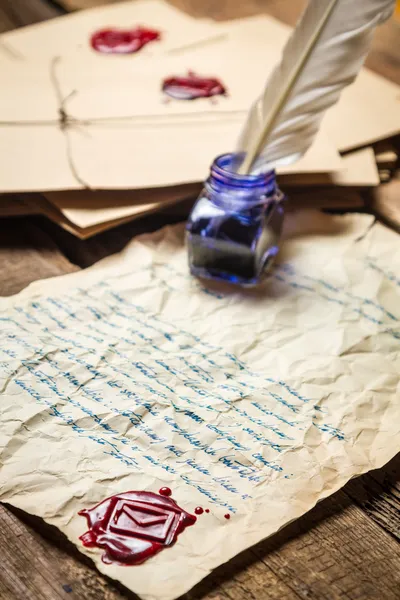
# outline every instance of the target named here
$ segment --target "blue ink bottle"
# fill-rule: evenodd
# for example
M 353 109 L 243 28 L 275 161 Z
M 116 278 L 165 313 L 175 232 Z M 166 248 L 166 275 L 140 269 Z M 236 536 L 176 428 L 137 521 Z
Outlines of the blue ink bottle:
M 186 229 L 189 257 L 189 265 L 191 274 L 197 277 L 224 281 L 246 286 L 254 286 L 261 281 L 279 250 L 278 243 L 282 227 L 284 213 L 283 204 L 284 196 L 278 188 L 274 171 L 255 175 L 240 175 L 233 170 L 232 166 L 238 157 L 233 154 L 225 154 L 216 158 L 211 167 L 210 174 L 190 214 Z

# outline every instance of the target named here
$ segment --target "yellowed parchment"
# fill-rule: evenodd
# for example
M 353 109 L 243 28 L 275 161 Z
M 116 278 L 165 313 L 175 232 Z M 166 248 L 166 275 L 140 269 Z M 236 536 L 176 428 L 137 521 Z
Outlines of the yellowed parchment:
M 79 237 L 86 238 L 131 219 L 137 218 L 154 210 L 161 210 L 167 206 L 186 198 L 196 199 L 201 189 L 202 183 L 184 186 L 131 191 L 127 190 L 103 191 L 78 190 L 47 193 L 46 197 L 56 210 L 48 212 L 48 216 Z M 281 174 L 278 179 L 281 185 L 289 189 L 289 204 L 299 207 L 308 208 L 312 200 L 314 208 L 329 207 L 345 207 L 349 203 L 354 208 L 354 196 L 350 195 L 348 189 L 344 195 L 340 187 L 357 188 L 379 185 L 379 177 L 373 149 L 367 148 L 348 154 L 342 158 L 343 169 L 331 174 Z M 339 188 L 336 192 L 337 200 L 332 199 L 332 193 L 327 200 L 323 192 L 319 192 L 317 196 L 310 191 L 309 186 L 335 186 Z M 299 190 L 293 191 L 293 186 L 307 186 L 300 199 L 297 197 Z M 364 205 L 360 197 L 356 208 Z
M 269 17 L 261 16 L 219 24 L 208 21 L 198 21 L 160 2 L 146 0 L 88 11 L 8 34 L 0 39 L 7 48 L 26 60 L 8 58 L 2 62 L 0 108 L 0 190 L 5 192 L 24 191 L 56 191 L 88 188 L 99 189 L 137 189 L 200 182 L 206 177 L 210 164 L 216 155 L 234 150 L 247 111 L 279 57 L 290 31 L 288 27 Z M 315 142 L 302 160 L 279 171 L 284 175 L 318 173 L 316 181 L 326 180 L 326 174 L 345 170 L 336 149 L 345 150 L 364 145 L 397 133 L 400 113 L 398 87 L 364 69 L 356 82 L 347 90 L 339 104 L 330 111 Z M 93 28 L 112 23 L 125 26 L 129 19 L 139 22 L 163 23 L 163 40 L 154 50 L 129 57 L 99 55 L 91 50 L 87 39 Z M 221 77 L 228 90 L 227 97 L 186 102 L 165 98 L 160 90 L 164 77 L 186 74 L 189 68 L 202 75 Z M 60 123 L 60 107 L 69 117 L 66 123 Z M 260 56 L 264 67 L 260 76 Z
M 178 185 L 203 181 L 208 175 L 210 164 L 217 155 L 234 151 L 239 133 L 248 108 L 258 92 L 260 80 L 254 70 L 247 70 L 246 63 L 236 66 L 225 52 L 219 58 L 205 48 L 196 50 L 190 60 L 190 68 L 207 76 L 222 75 L 228 90 L 228 97 L 220 97 L 214 102 L 207 98 L 186 102 L 168 98 L 162 93 L 162 81 L 172 75 L 187 75 L 188 56 L 161 57 L 149 67 L 148 62 L 127 63 L 104 61 L 89 57 L 83 63 L 69 56 L 35 66 L 9 63 L 3 70 L 4 91 L 0 97 L 0 191 L 55 191 L 88 187 L 95 189 L 136 189 Z M 295 164 L 280 169 L 281 173 L 326 173 L 342 168 L 340 157 L 323 126 L 314 144 L 302 159 Z M 65 126 L 60 126 L 59 117 L 60 105 L 70 117 Z
M 138 217 L 157 209 L 161 210 L 165 207 L 184 199 L 197 197 L 201 189 L 201 184 L 195 184 L 184 186 L 178 186 L 171 188 L 165 188 L 130 191 L 121 190 L 113 191 L 98 191 L 82 190 L 47 193 L 46 197 L 69 221 L 81 228 L 93 227 L 117 219 L 128 217 Z
M 29 63 L 34 70 L 40 62 L 48 63 L 55 56 L 68 57 L 74 64 L 75 71 L 85 71 L 85 67 L 100 72 L 104 69 L 122 69 L 127 81 L 132 67 L 146 65 L 153 58 L 152 69 L 146 69 L 149 77 L 157 67 L 159 58 L 180 58 L 185 69 L 196 69 L 196 62 L 201 56 L 205 57 L 205 67 L 211 65 L 216 75 L 226 80 L 233 93 L 230 98 L 235 102 L 237 93 L 254 95 L 253 86 L 260 92 L 269 74 L 280 59 L 282 50 L 291 32 L 291 28 L 271 17 L 263 15 L 219 23 L 205 19 L 197 20 L 165 3 L 154 0 L 141 0 L 137 2 L 124 2 L 105 7 L 80 12 L 3 35 L 0 39 L 5 46 L 18 55 L 29 57 Z M 340 103 L 328 111 L 326 119 L 331 140 L 341 152 L 364 146 L 399 133 L 400 95 L 399 86 L 363 68 L 359 77 L 342 95 Z M 130 23 L 150 24 L 163 30 L 162 42 L 148 45 L 135 56 L 104 56 L 93 51 L 88 42 L 89 35 L 97 28 L 107 26 L 125 27 Z M 115 109 L 123 105 L 123 99 L 118 92 L 108 105 Z M 189 103 L 190 111 L 197 112 L 200 103 Z M 103 85 L 103 92 L 112 96 L 113 86 L 108 89 Z M 239 110 L 249 110 L 247 105 Z M 136 86 L 131 86 L 131 95 Z
M 79 63 L 90 56 L 102 63 L 104 59 L 114 62 L 136 63 L 149 58 L 157 58 L 169 52 L 206 41 L 224 32 L 221 25 L 209 19 L 196 19 L 165 2 L 158 0 L 135 0 L 120 2 L 111 6 L 104 6 L 66 15 L 5 33 L 0 38 L 9 49 L 31 61 L 43 59 L 47 61 L 51 56 L 74 52 Z M 128 29 L 138 26 L 153 28 L 161 32 L 161 40 L 146 46 L 137 54 L 125 56 L 105 56 L 94 52 L 89 44 L 92 33 L 104 28 Z
M 385 464 L 400 448 L 400 407 L 399 403 L 400 353 L 400 250 L 397 235 L 366 216 L 333 217 L 310 211 L 293 213 L 286 221 L 285 238 L 275 269 L 260 288 L 246 291 L 199 281 L 189 276 L 182 225 L 171 227 L 135 240 L 122 252 L 83 272 L 35 283 L 16 296 L 0 300 L 1 337 L 0 500 L 41 517 L 63 531 L 107 575 L 118 580 L 146 600 L 171 600 L 184 593 L 221 563 L 292 521 L 357 475 Z M 76 514 L 111 495 L 131 490 L 152 490 L 168 485 L 180 507 L 192 512 L 198 504 L 211 510 L 181 534 L 176 544 L 136 568 L 102 564 L 100 549 L 84 549 L 78 539 L 87 530 L 85 519 Z
M 342 157 L 342 169 L 329 173 L 323 173 L 307 174 L 303 173 L 283 174 L 279 178 L 281 183 L 290 186 L 336 186 L 350 188 L 356 188 L 373 187 L 379 185 L 380 178 L 373 148 L 364 148 L 347 154 Z

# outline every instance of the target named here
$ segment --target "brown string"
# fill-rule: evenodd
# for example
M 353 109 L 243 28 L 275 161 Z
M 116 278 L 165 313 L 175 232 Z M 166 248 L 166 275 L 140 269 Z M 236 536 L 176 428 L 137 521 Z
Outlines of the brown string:
M 59 103 L 59 110 L 58 108 L 59 118 L 58 123 L 61 130 L 65 137 L 67 158 L 70 169 L 76 180 L 86 189 L 93 189 L 80 175 L 73 156 L 72 145 L 70 134 L 70 128 L 79 122 L 69 115 L 66 108 L 68 101 L 72 99 L 76 93 L 76 89 L 66 96 L 63 95 L 60 82 L 57 73 L 57 68 L 61 60 L 60 56 L 52 59 L 50 66 L 50 78 Z
M 50 79 L 56 95 L 59 106 L 58 109 L 58 119 L 0 121 L 0 126 L 58 126 L 65 136 L 67 157 L 69 166 L 74 177 L 85 189 L 94 189 L 80 175 L 74 159 L 70 132 L 72 128 L 79 129 L 85 134 L 83 127 L 95 125 L 115 126 L 120 124 L 126 127 L 128 123 L 137 120 L 142 120 L 142 116 L 135 115 L 116 117 L 102 117 L 85 119 L 75 118 L 68 113 L 66 106 L 71 99 L 78 93 L 76 89 L 66 96 L 63 93 L 57 71 L 57 69 L 61 61 L 61 57 L 57 56 L 52 59 L 50 65 Z M 165 115 L 146 115 L 146 118 L 154 120 L 161 119 L 165 119 Z M 241 115 L 244 111 L 236 110 L 225 112 L 231 116 Z M 203 111 L 200 113 L 196 113 L 196 118 L 200 115 L 215 115 L 214 111 Z M 185 117 L 192 118 L 184 113 L 179 113 L 172 115 L 175 117 Z
M 216 35 L 206 39 L 186 44 L 186 45 L 175 48 L 170 49 L 166 54 L 176 54 L 187 51 L 189 49 L 197 48 L 225 40 L 227 36 L 226 32 L 221 34 L 216 34 Z

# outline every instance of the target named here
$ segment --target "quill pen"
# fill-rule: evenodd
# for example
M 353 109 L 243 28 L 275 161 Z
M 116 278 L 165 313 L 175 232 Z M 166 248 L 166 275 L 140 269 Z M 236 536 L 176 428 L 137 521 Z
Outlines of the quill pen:
M 309 0 L 306 10 L 284 48 L 281 60 L 269 78 L 262 94 L 252 106 L 239 139 L 237 152 L 245 157 L 237 172 L 242 174 L 262 172 L 283 164 L 291 164 L 301 157 L 311 145 L 316 134 L 325 111 L 338 101 L 342 89 L 354 81 L 366 57 L 376 26 L 388 19 L 394 10 L 395 0 Z

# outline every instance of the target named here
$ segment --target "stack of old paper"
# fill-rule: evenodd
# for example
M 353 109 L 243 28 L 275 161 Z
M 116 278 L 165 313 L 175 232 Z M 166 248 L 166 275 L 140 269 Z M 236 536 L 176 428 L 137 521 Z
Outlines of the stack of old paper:
M 188 198 L 195 198 L 215 156 L 232 151 L 249 107 L 261 90 L 269 73 L 278 61 L 291 28 L 265 15 L 221 23 L 205 19 L 197 20 L 158 0 L 138 0 L 80 12 L 0 36 L 0 131 L 0 192 L 43 192 L 46 196 L 40 201 L 31 198 L 27 202 L 81 238 Z M 371 144 L 399 133 L 400 90 L 397 86 L 364 69 L 355 83 L 345 91 L 338 105 L 330 111 L 313 146 L 302 160 L 279 171 L 281 187 L 291 189 L 291 202 L 319 206 L 339 205 L 354 205 L 352 196 L 339 192 L 345 188 L 362 188 L 378 185 L 379 175 Z M 130 55 L 106 55 L 95 52 L 88 43 L 93 32 L 105 27 L 125 28 L 139 25 L 147 26 L 161 31 L 161 40 L 145 46 L 140 52 Z M 167 98 L 162 94 L 162 82 L 166 77 L 185 75 L 190 70 L 200 75 L 220 78 L 228 92 L 227 96 L 186 101 Z

